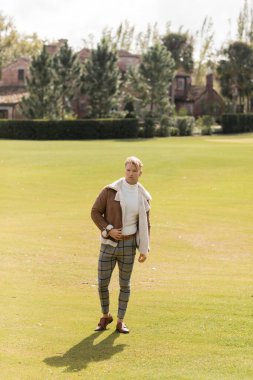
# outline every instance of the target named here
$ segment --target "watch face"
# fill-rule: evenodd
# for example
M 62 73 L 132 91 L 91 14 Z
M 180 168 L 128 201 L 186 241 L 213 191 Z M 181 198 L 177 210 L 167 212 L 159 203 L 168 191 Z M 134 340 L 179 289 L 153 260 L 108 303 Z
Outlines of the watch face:
M 113 229 L 113 226 L 112 225 L 108 225 L 102 232 L 102 236 L 106 238 L 108 237 L 108 235 L 109 231 Z

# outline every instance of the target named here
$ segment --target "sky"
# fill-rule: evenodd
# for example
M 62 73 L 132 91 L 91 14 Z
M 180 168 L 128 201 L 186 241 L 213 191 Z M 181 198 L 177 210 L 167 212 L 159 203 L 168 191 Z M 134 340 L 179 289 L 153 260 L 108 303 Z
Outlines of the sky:
M 129 0 L 123 1 L 115 0 L 13 0 L 7 0 L 0 5 L 0 12 L 4 15 L 12 18 L 19 33 L 28 34 L 37 33 L 40 38 L 49 42 L 62 38 L 68 39 L 70 45 L 76 50 L 83 48 L 84 44 L 83 40 L 88 38 L 89 34 L 93 34 L 97 43 L 105 26 L 115 31 L 123 20 L 128 20 L 131 25 L 135 25 L 136 32 L 145 32 L 148 24 L 157 23 L 160 35 L 165 32 L 167 22 L 171 23 L 171 31 L 177 32 L 180 26 L 183 26 L 183 31 L 187 30 L 192 34 L 201 29 L 202 24 L 206 16 L 212 19 L 215 36 L 215 47 L 219 49 L 226 39 L 236 37 L 236 28 L 238 16 L 244 5 L 244 0 Z M 250 7 L 252 0 L 247 0 Z

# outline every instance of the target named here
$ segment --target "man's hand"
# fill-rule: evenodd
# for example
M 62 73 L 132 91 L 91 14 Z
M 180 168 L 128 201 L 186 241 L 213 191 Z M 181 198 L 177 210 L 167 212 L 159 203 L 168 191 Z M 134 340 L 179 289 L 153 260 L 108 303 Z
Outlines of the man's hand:
M 109 236 L 116 240 L 122 240 L 122 234 L 121 229 L 111 229 L 108 234 L 109 234 Z
M 147 256 L 141 253 L 139 256 L 138 260 L 141 264 L 142 263 L 147 259 Z

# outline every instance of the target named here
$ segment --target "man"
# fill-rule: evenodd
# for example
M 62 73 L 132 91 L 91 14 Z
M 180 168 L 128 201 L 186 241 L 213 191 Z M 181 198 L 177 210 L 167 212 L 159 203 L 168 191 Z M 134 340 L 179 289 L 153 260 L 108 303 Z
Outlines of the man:
M 137 157 L 131 156 L 126 159 L 125 164 L 125 178 L 121 178 L 113 183 L 105 187 L 98 196 L 92 208 L 91 217 L 94 222 L 101 232 L 101 246 L 98 267 L 98 287 L 101 306 L 103 315 L 98 324 L 96 331 L 101 331 L 106 329 L 107 325 L 113 321 L 113 318 L 109 311 L 109 293 L 108 288 L 112 273 L 117 262 L 119 269 L 119 282 L 120 288 L 116 329 L 119 333 L 130 333 L 124 322 L 124 319 L 130 294 L 130 280 L 137 247 L 140 253 L 138 260 L 141 264 L 146 260 L 149 250 L 149 240 L 150 230 L 149 213 L 151 196 L 147 191 L 138 181 L 142 173 L 142 163 Z

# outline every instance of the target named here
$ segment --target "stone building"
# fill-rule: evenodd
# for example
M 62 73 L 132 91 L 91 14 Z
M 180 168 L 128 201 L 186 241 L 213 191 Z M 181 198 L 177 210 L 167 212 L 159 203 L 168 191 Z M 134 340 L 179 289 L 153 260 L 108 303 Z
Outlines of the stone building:
M 5 119 L 18 119 L 23 118 L 19 109 L 19 104 L 22 98 L 28 95 L 26 90 L 25 79 L 29 72 L 30 61 L 28 58 L 24 58 L 20 57 L 2 69 L 0 83 L 0 118 Z
M 213 87 L 213 74 L 209 73 L 206 77 L 206 86 L 197 86 L 192 84 L 191 75 L 187 73 L 179 71 L 175 77 L 172 91 L 172 95 L 177 112 L 183 109 L 188 115 L 193 115 L 194 117 L 198 117 L 202 115 L 207 115 L 217 116 L 221 115 L 224 109 L 224 103 L 223 99 Z

